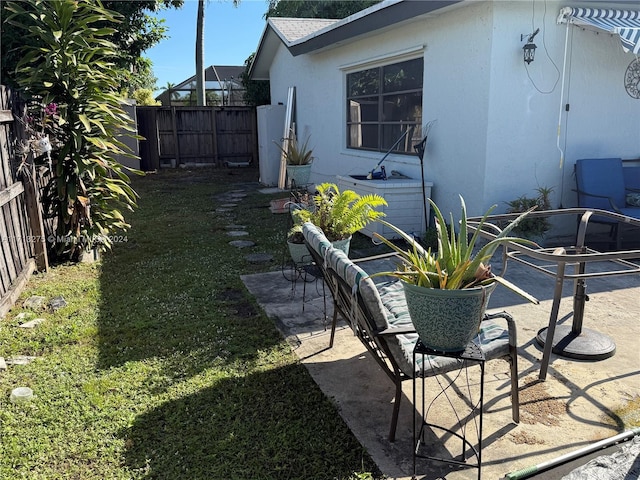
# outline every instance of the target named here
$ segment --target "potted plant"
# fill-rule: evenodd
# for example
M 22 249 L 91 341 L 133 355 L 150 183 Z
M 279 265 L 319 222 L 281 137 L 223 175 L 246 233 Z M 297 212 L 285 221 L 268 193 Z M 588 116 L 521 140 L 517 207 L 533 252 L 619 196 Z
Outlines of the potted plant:
M 356 192 L 351 190 L 340 191 L 337 185 L 333 183 L 324 183 L 317 186 L 317 193 L 313 196 L 310 208 L 293 209 L 292 214 L 294 218 L 295 225 L 289 232 L 288 243 L 298 242 L 303 244 L 304 240 L 301 235 L 301 225 L 306 222 L 311 222 L 321 229 L 329 241 L 333 243 L 334 247 L 339 248 L 348 254 L 351 236 L 372 221 L 379 219 L 385 215 L 382 211 L 376 210 L 376 207 L 387 206 L 385 199 L 376 193 L 362 196 Z
M 529 212 L 525 212 L 504 228 L 496 238 L 475 250 L 480 231 L 496 205 L 489 209 L 482 218 L 470 240 L 467 233 L 467 215 L 464 199 L 460 196 L 462 208 L 459 234 L 453 228 L 447 229 L 443 215 L 435 203 L 429 199 L 436 218 L 438 251 L 424 250 L 413 237 L 385 221 L 379 220 L 395 231 L 410 245 L 408 251 L 375 233 L 375 237 L 383 242 L 399 254 L 403 262 L 394 272 L 383 272 L 375 275 L 391 275 L 402 279 L 409 312 L 417 332 L 425 345 L 437 351 L 462 351 L 471 339 L 476 335 L 490 296 L 497 284 L 501 283 L 533 303 L 538 303 L 537 299 L 503 278 L 492 273 L 491 268 L 487 263 L 497 248 L 506 242 L 534 243 L 525 239 L 509 236 L 510 233 Z M 450 225 L 454 225 L 452 215 Z
M 535 209 L 543 211 L 551 209 L 550 195 L 553 191 L 553 187 L 538 187 L 536 190 L 538 196 L 530 197 L 523 195 L 511 201 L 507 202 L 508 208 L 507 213 L 520 213 L 525 212 L 531 209 Z M 541 243 L 546 233 L 552 227 L 547 217 L 539 216 L 531 216 L 522 220 L 519 224 L 514 227 L 513 232 L 525 238 L 533 241 L 537 243 Z
M 288 137 L 284 139 L 284 147 L 275 143 L 281 151 L 286 161 L 286 166 L 287 174 L 291 188 L 308 184 L 313 157 L 312 156 L 312 150 L 308 148 L 309 136 L 301 145 L 298 141 L 294 129 L 290 127 Z

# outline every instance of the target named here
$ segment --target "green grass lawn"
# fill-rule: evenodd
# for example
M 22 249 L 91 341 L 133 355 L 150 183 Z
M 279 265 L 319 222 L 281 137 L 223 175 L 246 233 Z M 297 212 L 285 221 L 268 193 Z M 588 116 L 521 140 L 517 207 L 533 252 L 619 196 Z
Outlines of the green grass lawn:
M 133 181 L 140 197 L 138 210 L 129 216 L 132 227 L 100 263 L 56 266 L 49 273 L 34 275 L 15 308 L 0 323 L 0 356 L 30 355 L 38 357 L 28 365 L 12 365 L 0 374 L 0 479 L 8 479 L 339 479 L 380 477 L 374 464 L 341 419 L 333 403 L 325 397 L 242 284 L 239 275 L 280 268 L 288 215 L 272 215 L 267 207 L 274 197 L 256 192 L 258 174 L 255 169 L 161 171 Z M 47 320 L 32 330 L 17 328 L 22 302 L 30 295 L 64 296 L 68 305 L 54 313 L 44 310 L 32 313 Z M 229 224 L 244 224 L 256 246 L 248 249 L 232 248 L 226 229 Z M 222 192 L 245 189 L 248 195 L 227 213 L 220 210 Z M 10 404 L 9 393 L 19 385 L 33 388 L 35 399 L 27 404 Z M 273 253 L 273 263 L 258 265 L 245 261 L 247 253 Z

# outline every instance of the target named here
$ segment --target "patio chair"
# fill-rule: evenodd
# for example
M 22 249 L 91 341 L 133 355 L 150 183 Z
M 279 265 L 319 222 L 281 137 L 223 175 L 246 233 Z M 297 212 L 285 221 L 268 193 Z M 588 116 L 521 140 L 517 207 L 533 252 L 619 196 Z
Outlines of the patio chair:
M 304 224 L 303 231 L 311 252 L 318 260 L 334 300 L 334 312 L 331 345 L 338 313 L 348 322 L 356 335 L 385 373 L 395 384 L 395 398 L 388 440 L 394 442 L 402 394 L 402 382 L 418 377 L 428 377 L 446 373 L 460 368 L 460 360 L 439 356 L 429 357 L 423 362 L 413 362 L 413 351 L 418 338 L 408 313 L 403 288 L 399 280 L 386 281 L 376 285 L 365 270 L 351 260 L 342 252 L 332 247 L 324 235 L 312 224 Z M 519 423 L 519 406 L 516 327 L 512 317 L 506 311 L 485 315 L 480 331 L 474 340 L 481 348 L 487 360 L 507 357 L 511 364 L 511 386 L 512 418 L 515 423 Z M 506 320 L 506 330 L 493 320 L 499 318 Z M 371 259 L 359 259 L 366 263 Z
M 626 194 L 630 193 L 625 186 L 625 177 L 621 158 L 605 158 L 601 159 L 580 159 L 575 162 L 575 174 L 578 198 L 578 206 L 584 208 L 606 210 L 634 218 L 640 219 L 640 207 L 627 204 Z M 611 236 L 616 239 L 617 248 L 621 249 L 621 230 L 618 222 L 613 223 L 608 220 L 594 216 L 591 220 L 606 224 L 611 226 Z

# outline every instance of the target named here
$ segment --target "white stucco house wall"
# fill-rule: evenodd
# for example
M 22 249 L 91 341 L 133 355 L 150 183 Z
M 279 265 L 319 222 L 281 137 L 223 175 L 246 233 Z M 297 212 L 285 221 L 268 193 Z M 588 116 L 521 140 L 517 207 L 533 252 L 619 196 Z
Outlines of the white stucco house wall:
M 435 121 L 429 133 L 424 160 L 425 179 L 433 184 L 431 196 L 444 212 L 459 212 L 458 194 L 464 195 L 471 216 L 481 214 L 494 203 L 500 205 L 496 213 L 506 210 L 506 202 L 522 195 L 534 196 L 537 186 L 553 187 L 553 207 L 575 207 L 573 167 L 576 159 L 607 157 L 640 159 L 640 99 L 633 98 L 625 88 L 625 72 L 636 55 L 624 51 L 618 35 L 556 22 L 562 7 L 580 7 L 639 10 L 638 2 L 575 1 L 417 1 L 397 0 L 384 2 L 343 20 L 268 19 L 251 71 L 252 78 L 270 80 L 272 104 L 286 103 L 288 87 L 296 86 L 295 114 L 298 136 L 310 134 L 315 159 L 310 180 L 314 182 L 335 181 L 336 175 L 365 174 L 374 168 L 385 152 L 348 148 L 347 109 L 347 77 L 350 73 L 416 58 L 423 58 L 422 124 Z M 419 180 L 421 164 L 417 155 L 393 154 L 384 161 L 387 168 Z M 523 45 L 537 28 L 535 61 L 527 65 L 523 59 Z

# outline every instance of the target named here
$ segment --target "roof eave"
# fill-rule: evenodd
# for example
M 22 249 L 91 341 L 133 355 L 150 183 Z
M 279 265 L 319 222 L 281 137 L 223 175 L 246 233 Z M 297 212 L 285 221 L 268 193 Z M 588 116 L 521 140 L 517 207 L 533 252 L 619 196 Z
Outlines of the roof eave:
M 278 32 L 273 26 L 269 18 L 268 19 L 258 44 L 258 48 L 256 52 L 252 63 L 249 69 L 248 75 L 251 80 L 269 80 L 269 66 L 272 61 L 278 46 L 278 41 L 282 42 L 288 47 L 288 42 Z
M 467 0 L 434 0 L 430 1 L 401 1 L 386 3 L 382 3 L 344 19 L 313 34 L 286 45 L 293 56 L 315 52 L 335 46 L 345 41 L 383 29 L 402 22 L 410 20 L 414 17 L 434 12 L 461 3 Z

